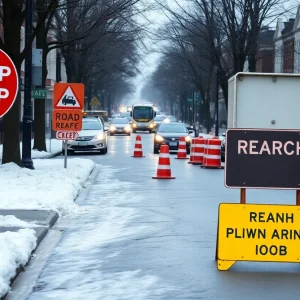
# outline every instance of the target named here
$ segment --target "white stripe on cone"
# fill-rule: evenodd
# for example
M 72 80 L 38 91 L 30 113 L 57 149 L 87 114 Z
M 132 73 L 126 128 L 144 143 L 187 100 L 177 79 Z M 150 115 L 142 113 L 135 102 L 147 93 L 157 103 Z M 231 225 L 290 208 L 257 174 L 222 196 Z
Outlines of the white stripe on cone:
M 221 159 L 221 156 L 219 155 L 206 155 L 206 158 L 209 159 Z
M 169 170 L 170 169 L 170 165 L 158 165 L 158 169 L 163 170 Z
M 169 158 L 169 154 L 161 153 L 160 152 L 159 157 L 164 158 Z
M 221 145 L 210 145 L 209 144 L 208 149 L 214 149 L 218 150 L 221 149 Z

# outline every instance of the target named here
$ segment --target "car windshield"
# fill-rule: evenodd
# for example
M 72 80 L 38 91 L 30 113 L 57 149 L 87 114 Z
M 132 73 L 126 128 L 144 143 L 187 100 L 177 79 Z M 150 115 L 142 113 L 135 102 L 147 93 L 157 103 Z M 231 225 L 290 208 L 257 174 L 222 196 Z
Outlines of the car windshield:
M 186 126 L 185 128 L 184 124 L 167 124 L 161 123 L 159 127 L 159 128 L 158 132 L 165 133 L 186 133 L 188 132 Z
M 103 129 L 101 123 L 97 121 L 83 121 L 82 126 L 82 130 L 99 130 Z
M 114 124 L 128 124 L 128 120 L 125 118 L 121 118 L 119 119 L 113 119 L 112 122 Z
M 163 116 L 159 115 L 160 116 L 156 116 L 154 119 L 154 121 L 163 121 L 165 118 Z
M 124 112 L 126 113 L 122 113 L 121 116 L 124 117 L 128 117 L 126 118 L 130 117 L 130 112 Z
M 152 119 L 153 117 L 153 109 L 152 107 L 142 106 L 136 106 L 138 107 L 134 107 L 133 114 L 133 118 L 136 119 Z

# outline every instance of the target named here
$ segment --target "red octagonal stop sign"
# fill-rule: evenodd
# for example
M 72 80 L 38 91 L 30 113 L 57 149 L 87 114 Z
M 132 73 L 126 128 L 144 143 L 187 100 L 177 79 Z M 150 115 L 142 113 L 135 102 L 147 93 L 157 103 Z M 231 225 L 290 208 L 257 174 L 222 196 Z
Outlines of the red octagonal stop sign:
M 0 117 L 3 117 L 9 110 L 12 106 L 16 98 L 18 90 L 18 75 L 15 66 L 9 56 L 5 52 L 0 49 Z

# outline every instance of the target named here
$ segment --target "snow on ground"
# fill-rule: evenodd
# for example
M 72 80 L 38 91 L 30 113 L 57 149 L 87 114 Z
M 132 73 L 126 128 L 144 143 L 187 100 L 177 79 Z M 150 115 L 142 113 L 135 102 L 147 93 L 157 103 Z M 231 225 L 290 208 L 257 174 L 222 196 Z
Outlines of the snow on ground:
M 0 258 L 0 298 L 4 296 L 9 290 L 10 279 L 14 277 L 17 269 L 20 265 L 23 266 L 27 263 L 32 252 L 36 246 L 36 240 L 35 231 L 32 229 L 25 228 L 27 229 L 21 229 L 17 232 L 5 232 L 0 234 Z
M 54 139 L 47 139 L 46 142 L 47 152 L 43 151 L 40 151 L 32 150 L 31 153 L 33 159 L 40 158 L 46 158 L 55 154 L 62 151 L 62 141 L 61 141 Z M 0 161 L 2 157 L 2 151 L 3 145 L 0 145 Z M 20 143 L 20 150 L 22 146 L 22 143 Z M 33 146 L 33 139 L 32 141 L 32 148 Z
M 26 222 L 17 218 L 13 215 L 9 215 L 5 216 L 0 215 L 0 227 L 14 227 L 27 228 L 40 227 L 42 226 L 31 222 Z
M 87 198 L 81 203 L 86 209 L 79 218 L 73 221 L 69 230 L 65 231 L 64 237 L 56 248 L 37 283 L 37 287 L 30 296 L 28 300 L 45 300 L 54 299 L 77 300 L 85 299 L 94 300 L 146 299 L 157 299 L 171 287 L 154 273 L 150 273 L 146 270 L 137 269 L 133 266 L 129 266 L 123 270 L 116 268 L 119 259 L 122 259 L 123 246 L 136 239 L 144 239 L 153 230 L 152 226 L 141 222 L 143 218 L 142 211 L 138 208 L 140 203 L 147 201 L 144 192 L 136 191 L 134 183 L 119 180 L 116 176 L 116 172 L 125 172 L 106 166 L 101 166 L 101 170 L 92 187 Z M 139 222 L 135 222 L 138 217 Z
M 68 168 L 64 169 L 63 164 L 63 160 L 34 160 L 34 164 L 35 170 L 30 170 L 25 168 L 21 168 L 12 163 L 0 166 L 0 188 L 1 192 L 0 201 L 0 208 L 5 209 L 49 209 L 57 212 L 61 215 L 74 215 L 78 212 L 79 206 L 73 202 L 81 190 L 95 165 L 91 160 L 75 158 L 68 160 Z

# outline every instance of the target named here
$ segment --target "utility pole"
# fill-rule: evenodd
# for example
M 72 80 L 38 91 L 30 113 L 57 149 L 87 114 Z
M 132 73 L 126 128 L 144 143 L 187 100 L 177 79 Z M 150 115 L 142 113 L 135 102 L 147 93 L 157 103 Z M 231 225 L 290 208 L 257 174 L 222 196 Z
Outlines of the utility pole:
M 215 67 L 216 83 L 216 91 L 215 108 L 215 136 L 218 137 L 219 135 L 219 102 L 218 104 L 219 98 L 219 83 L 218 76 L 219 70 L 218 66 Z
M 22 161 L 23 167 L 30 169 L 34 169 L 33 162 L 31 156 L 31 150 L 32 128 L 32 106 L 31 97 L 32 75 L 32 48 L 31 41 L 33 25 L 32 23 L 33 5 L 33 0 L 26 0 L 26 4 L 25 39 L 25 45 L 27 48 L 25 60 L 25 73 L 24 96 L 24 104 L 23 119 L 22 142 Z

